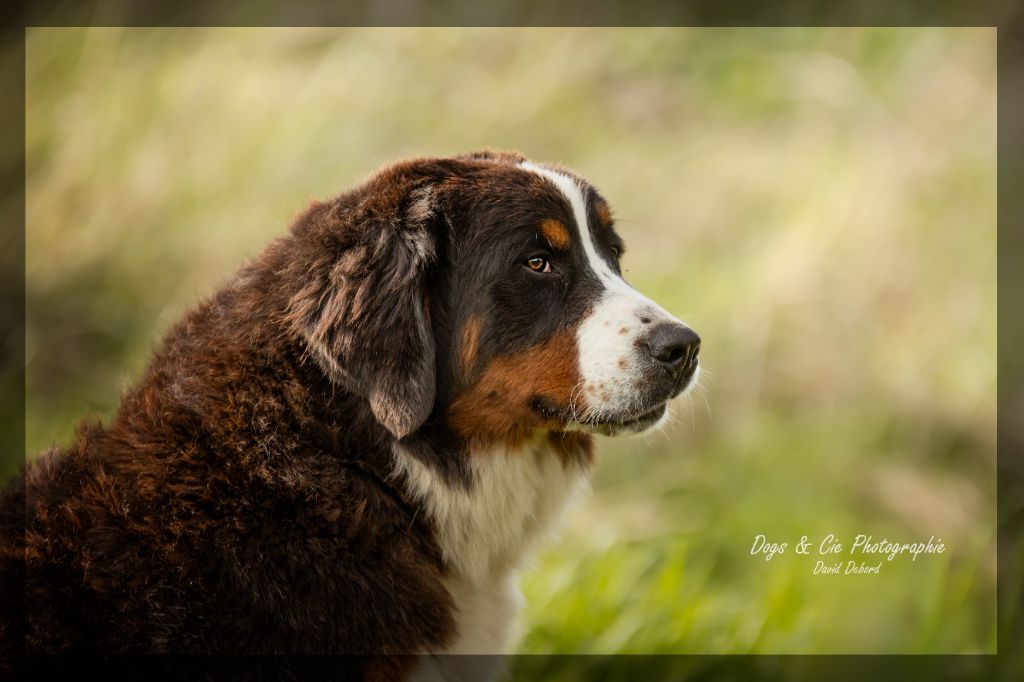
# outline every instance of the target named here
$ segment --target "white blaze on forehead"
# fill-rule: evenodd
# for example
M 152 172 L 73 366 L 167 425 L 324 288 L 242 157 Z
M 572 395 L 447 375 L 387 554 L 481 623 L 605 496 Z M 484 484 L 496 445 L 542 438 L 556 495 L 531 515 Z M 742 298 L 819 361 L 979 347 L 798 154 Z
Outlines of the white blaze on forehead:
M 606 290 L 578 329 L 577 335 L 581 374 L 583 378 L 581 393 L 587 404 L 571 406 L 578 420 L 635 409 L 647 358 L 638 357 L 637 345 L 646 324 L 682 323 L 656 303 L 631 287 L 597 252 L 587 218 L 586 204 L 580 186 L 568 175 L 528 162 L 522 162 L 520 167 L 546 178 L 560 191 L 571 208 L 588 264 Z
M 564 174 L 527 162 L 522 162 L 523 167 L 551 181 L 560 191 L 571 207 L 575 221 L 577 225 L 588 263 L 600 280 L 607 285 L 616 280 L 625 284 L 623 280 L 615 274 L 604 260 L 598 254 L 592 240 L 587 219 L 586 207 L 582 193 L 576 182 Z
M 609 292 L 620 293 L 651 307 L 651 313 L 659 313 L 670 319 L 675 319 L 657 304 L 638 292 L 622 279 L 597 252 L 589 225 L 584 197 L 581 188 L 572 178 L 564 174 L 532 163 L 524 160 L 520 165 L 525 169 L 533 172 L 552 182 L 560 191 L 570 206 L 578 229 L 588 264 Z

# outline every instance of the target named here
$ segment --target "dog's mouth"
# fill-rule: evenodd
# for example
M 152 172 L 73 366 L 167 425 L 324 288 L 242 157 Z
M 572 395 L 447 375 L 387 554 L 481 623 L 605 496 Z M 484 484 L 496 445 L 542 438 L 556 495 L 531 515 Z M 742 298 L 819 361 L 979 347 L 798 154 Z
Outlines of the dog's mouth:
M 628 416 L 616 418 L 605 419 L 589 424 L 595 432 L 610 436 L 625 432 L 639 433 L 653 426 L 663 418 L 668 408 L 667 401 L 653 408 L 635 416 Z
M 626 432 L 637 433 L 647 430 L 663 418 L 668 408 L 668 400 L 663 401 L 652 407 L 627 413 L 598 415 L 588 418 L 574 415 L 571 410 L 557 406 L 541 398 L 536 398 L 533 403 L 533 408 L 550 420 L 556 420 L 562 424 L 562 431 L 580 431 L 611 436 Z
M 656 425 L 665 417 L 669 402 L 685 393 L 696 384 L 697 370 L 678 377 L 666 396 L 664 393 L 656 397 L 649 396 L 641 405 L 633 409 L 615 413 L 583 414 L 539 396 L 535 397 L 532 402 L 532 407 L 550 422 L 558 422 L 560 431 L 580 431 L 612 436 L 624 433 L 640 433 Z

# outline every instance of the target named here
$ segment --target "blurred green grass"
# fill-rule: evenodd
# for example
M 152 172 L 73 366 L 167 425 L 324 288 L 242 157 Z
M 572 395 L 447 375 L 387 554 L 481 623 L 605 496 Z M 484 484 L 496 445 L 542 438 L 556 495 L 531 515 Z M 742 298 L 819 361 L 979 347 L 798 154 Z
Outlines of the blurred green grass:
M 564 162 L 588 177 L 610 200 L 627 244 L 626 278 L 698 329 L 707 376 L 662 435 L 601 442 L 593 493 L 567 515 L 565 529 L 522 577 L 527 607 L 523 653 L 970 653 L 995 651 L 995 388 L 996 376 L 995 29 L 76 29 L 36 28 L 27 32 L 26 438 L 28 455 L 70 439 L 79 417 L 110 415 L 123 388 L 139 374 L 162 330 L 277 234 L 310 198 L 334 195 L 385 162 L 417 155 L 447 155 L 482 147 L 519 149 L 534 159 Z M 849 541 L 857 532 L 909 542 L 939 535 L 950 549 L 941 556 L 886 563 L 877 576 L 811 576 L 812 563 L 788 553 L 767 562 L 748 554 L 755 533 L 791 543 L 832 532 Z M 569 674 L 552 658 L 544 675 Z

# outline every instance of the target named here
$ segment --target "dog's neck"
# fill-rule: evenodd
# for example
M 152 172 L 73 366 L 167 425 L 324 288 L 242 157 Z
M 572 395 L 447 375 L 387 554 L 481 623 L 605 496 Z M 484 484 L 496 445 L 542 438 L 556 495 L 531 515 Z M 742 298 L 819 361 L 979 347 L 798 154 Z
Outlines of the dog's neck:
M 446 564 L 463 580 L 482 582 L 506 575 L 517 568 L 538 542 L 553 531 L 567 504 L 584 487 L 590 467 L 589 457 L 568 458 L 553 448 L 548 438 L 537 438 L 514 447 L 502 445 L 466 456 L 468 473 L 466 481 L 452 479 L 402 445 L 395 446 L 395 478 L 428 515 Z

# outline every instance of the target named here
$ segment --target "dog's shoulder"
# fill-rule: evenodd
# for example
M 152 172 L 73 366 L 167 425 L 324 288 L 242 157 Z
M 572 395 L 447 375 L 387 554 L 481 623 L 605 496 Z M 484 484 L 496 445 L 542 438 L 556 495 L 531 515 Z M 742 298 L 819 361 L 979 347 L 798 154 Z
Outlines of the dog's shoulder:
M 32 605 L 27 632 L 29 645 L 41 651 L 59 650 L 69 644 L 126 652 L 409 653 L 441 643 L 453 629 L 451 598 L 443 583 L 443 563 L 431 528 L 391 477 L 393 439 L 350 394 L 335 390 L 301 348 L 285 340 L 224 337 L 212 321 L 231 318 L 239 297 L 221 292 L 171 329 L 141 381 L 125 394 L 118 413 L 109 425 L 86 424 L 69 447 L 40 456 L 29 466 L 19 488 L 6 495 L 5 501 L 24 499 L 22 544 L 27 568 L 26 598 Z

